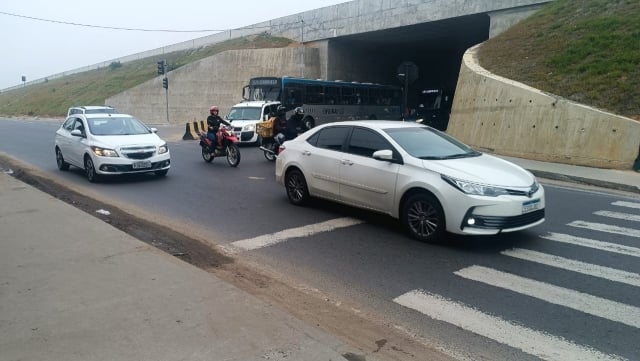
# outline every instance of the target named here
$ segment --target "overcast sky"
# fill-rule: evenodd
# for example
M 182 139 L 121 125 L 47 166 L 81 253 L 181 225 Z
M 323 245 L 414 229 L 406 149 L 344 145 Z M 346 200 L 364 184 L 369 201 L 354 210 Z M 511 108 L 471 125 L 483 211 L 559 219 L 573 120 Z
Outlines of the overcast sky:
M 120 0 L 5 0 L 0 6 L 0 35 L 2 33 L 0 59 L 0 89 L 22 84 L 22 75 L 29 81 L 70 70 L 192 39 L 214 34 L 217 32 L 163 32 L 105 29 L 101 27 L 155 30 L 224 30 L 237 28 L 305 11 L 346 2 L 347 0 L 279 0 L 272 1 L 256 0 L 182 0 L 178 1 Z M 63 24 L 72 23 L 81 25 Z

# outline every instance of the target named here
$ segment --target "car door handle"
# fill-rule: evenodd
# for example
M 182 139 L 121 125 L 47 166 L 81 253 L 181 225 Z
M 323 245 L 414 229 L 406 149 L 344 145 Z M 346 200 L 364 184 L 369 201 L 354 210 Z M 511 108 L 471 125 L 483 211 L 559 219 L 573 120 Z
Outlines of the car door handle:
M 344 165 L 353 165 L 353 162 L 347 159 L 343 159 L 342 161 L 341 159 L 341 163 Z
M 309 156 L 311 155 L 311 152 L 307 151 L 303 151 L 302 154 L 302 155 Z

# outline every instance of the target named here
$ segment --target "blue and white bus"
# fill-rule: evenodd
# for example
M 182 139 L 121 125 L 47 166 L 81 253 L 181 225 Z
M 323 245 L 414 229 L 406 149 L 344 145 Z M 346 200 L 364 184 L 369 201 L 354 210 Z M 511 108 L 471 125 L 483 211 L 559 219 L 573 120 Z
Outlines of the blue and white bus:
M 249 84 L 243 88 L 243 99 L 249 101 L 278 101 L 290 111 L 299 106 L 303 107 L 305 114 L 304 123 L 308 128 L 325 123 L 346 120 L 377 119 L 400 119 L 402 114 L 402 91 L 400 87 L 370 83 L 318 80 L 290 77 L 256 77 L 250 79 Z

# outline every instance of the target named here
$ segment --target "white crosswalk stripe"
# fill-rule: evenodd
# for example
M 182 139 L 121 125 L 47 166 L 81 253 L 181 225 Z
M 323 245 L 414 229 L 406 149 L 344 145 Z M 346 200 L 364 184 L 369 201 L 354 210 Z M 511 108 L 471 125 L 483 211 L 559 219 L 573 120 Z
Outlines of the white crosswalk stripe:
M 640 248 L 616 244 L 614 243 L 604 242 L 596 240 L 559 233 L 550 233 L 545 236 L 540 236 L 541 238 L 553 241 L 581 246 L 625 255 L 636 257 L 640 257 Z
M 603 232 L 633 237 L 640 238 L 640 230 L 612 225 L 604 224 L 600 223 L 588 222 L 579 220 L 569 223 L 568 226 L 569 226 Z
M 530 250 L 514 248 L 509 250 L 502 251 L 501 254 L 512 257 L 542 264 L 583 274 L 597 277 L 616 282 L 628 284 L 636 287 L 640 287 L 640 274 L 625 271 L 607 267 L 581 262 L 579 261 Z
M 640 203 L 629 202 L 623 201 L 617 201 L 612 203 L 612 205 L 616 206 L 625 207 L 631 208 L 640 209 Z
M 640 328 L 640 308 L 609 300 L 542 282 L 481 266 L 473 266 L 454 272 L 458 276 L 502 288 L 569 308 L 630 326 Z
M 346 217 L 342 218 L 334 219 L 323 222 L 285 230 L 270 234 L 263 235 L 256 237 L 232 242 L 231 245 L 236 248 L 247 251 L 274 245 L 292 238 L 295 238 L 311 236 L 319 233 L 326 232 L 363 223 L 363 221 Z
M 543 332 L 530 329 L 488 314 L 483 313 L 477 310 L 434 294 L 427 293 L 421 290 L 414 290 L 395 298 L 394 302 L 408 308 L 413 309 L 435 320 L 443 321 L 517 349 L 546 361 L 562 361 L 571 360 L 594 361 L 621 361 L 626 359 L 616 355 L 605 354 L 586 346 L 582 346 Z
M 640 215 L 635 215 L 624 213 L 617 212 L 603 211 L 598 211 L 593 213 L 596 215 L 618 219 L 631 221 L 640 222 Z

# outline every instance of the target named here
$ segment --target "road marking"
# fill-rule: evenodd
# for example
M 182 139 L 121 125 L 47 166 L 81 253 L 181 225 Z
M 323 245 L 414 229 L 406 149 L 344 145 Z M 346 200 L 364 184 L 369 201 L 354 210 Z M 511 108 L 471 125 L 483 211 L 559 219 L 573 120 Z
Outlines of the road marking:
M 624 213 L 605 211 L 598 211 L 593 213 L 596 215 L 623 220 L 635 221 L 636 222 L 640 222 L 640 215 L 635 215 Z
M 550 303 L 562 306 L 637 328 L 640 328 L 640 308 L 561 287 L 480 266 L 471 266 L 453 273 L 458 276 L 491 285 L 543 300 Z
M 558 268 L 580 273 L 630 285 L 640 288 L 640 274 L 634 273 L 612 268 L 586 263 L 566 258 L 525 249 L 513 248 L 515 249 L 505 250 L 500 254 L 524 260 L 538 263 Z
M 612 205 L 618 206 L 631 208 L 640 209 L 640 203 L 629 202 L 621 201 L 615 201 L 617 202 L 613 202 Z
M 483 313 L 475 309 L 454 301 L 449 300 L 439 295 L 429 293 L 422 290 L 413 290 L 395 298 L 394 302 L 406 307 L 417 311 L 433 319 L 445 322 L 520 350 L 525 353 L 535 356 L 543 360 L 552 361 L 579 360 L 588 361 L 621 361 L 626 359 L 616 355 L 610 355 L 602 353 L 592 348 L 575 344 L 562 338 L 539 331 L 533 330 L 503 319 Z
M 577 220 L 572 222 L 566 225 L 578 228 L 583 228 L 598 231 L 615 234 L 640 238 L 640 230 L 630 228 L 620 227 L 612 225 Z
M 615 253 L 636 257 L 640 257 L 640 248 L 599 241 L 565 234 L 553 233 L 549 233 L 549 236 L 539 236 L 542 238 L 553 241 L 581 246 L 600 250 Z
M 316 234 L 330 231 L 363 223 L 363 221 L 351 218 L 345 217 L 326 221 L 320 223 L 312 224 L 301 227 L 289 229 L 270 234 L 263 235 L 253 238 L 236 241 L 231 243 L 232 246 L 245 250 L 253 250 L 273 245 L 287 240 L 291 238 L 307 237 Z

